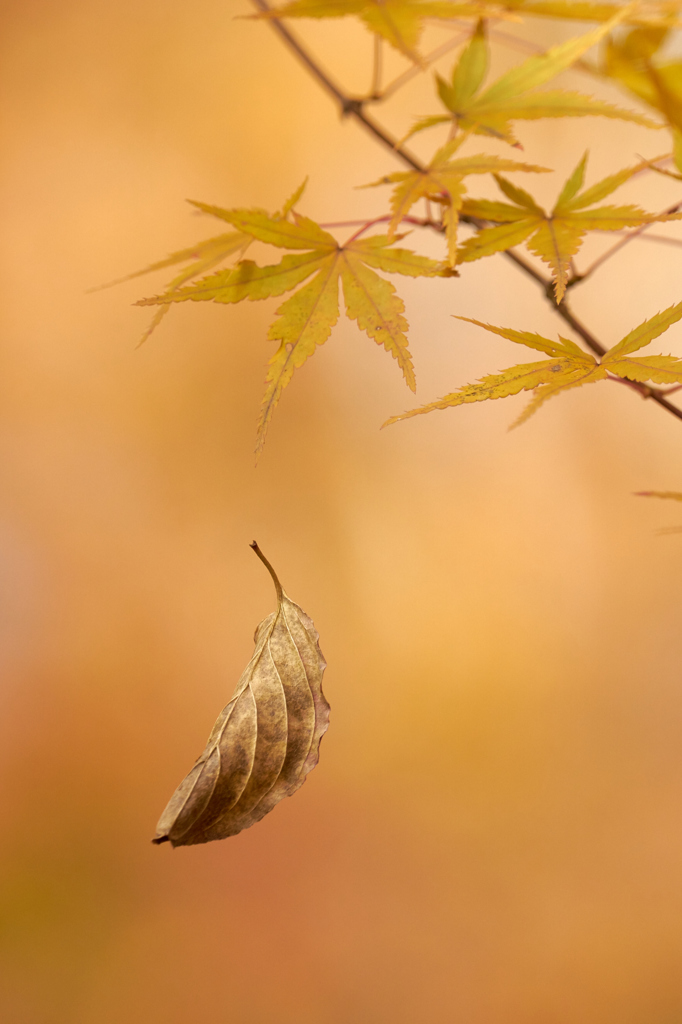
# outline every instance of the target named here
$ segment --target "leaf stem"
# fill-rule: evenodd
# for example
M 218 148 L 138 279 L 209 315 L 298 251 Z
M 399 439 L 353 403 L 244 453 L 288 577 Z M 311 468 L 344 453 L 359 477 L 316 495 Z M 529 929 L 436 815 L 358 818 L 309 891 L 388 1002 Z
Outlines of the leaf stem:
M 370 220 L 361 222 L 361 226 L 348 238 L 344 244 L 344 246 L 354 241 L 359 237 L 367 230 L 375 224 L 385 222 L 391 219 L 387 216 L 382 216 Z
M 330 79 L 326 73 L 289 30 L 276 18 L 269 22 L 286 44 L 330 95 L 337 101 L 343 116 L 352 116 L 397 157 L 414 170 L 424 174 L 427 168 L 420 161 L 365 112 L 363 100 L 350 97 Z M 557 306 L 554 297 L 552 280 L 544 276 L 527 260 L 512 249 L 508 249 L 502 254 L 527 275 L 538 283 L 555 311 L 580 337 L 591 352 L 599 357 L 603 356 L 607 350 L 571 311 L 565 297 Z M 651 399 L 678 419 L 682 420 L 682 410 L 668 401 L 660 390 L 640 383 L 624 380 L 625 384 L 635 390 L 644 398 Z M 485 221 L 469 216 L 462 216 L 460 220 L 477 228 L 484 227 Z M 265 0 L 251 0 L 260 11 L 268 13 L 273 10 Z M 618 244 L 620 248 L 642 231 L 638 229 Z M 254 543 L 253 548 L 269 568 L 276 581 L 276 576 Z M 426 225 L 442 232 L 442 225 Z M 681 204 L 677 204 L 669 212 L 675 212 Z
M 282 587 L 276 574 L 271 564 L 263 554 L 255 540 L 249 545 L 252 549 L 267 568 L 273 580 L 277 594 L 278 602 L 281 604 L 283 600 L 284 594 Z

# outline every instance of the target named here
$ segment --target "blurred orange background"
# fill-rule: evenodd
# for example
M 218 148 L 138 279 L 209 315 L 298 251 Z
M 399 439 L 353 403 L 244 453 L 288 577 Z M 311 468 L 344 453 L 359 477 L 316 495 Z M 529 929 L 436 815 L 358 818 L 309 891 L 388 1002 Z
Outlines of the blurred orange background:
M 507 433 L 525 398 L 436 413 L 378 432 L 385 417 L 415 405 L 392 360 L 345 320 L 285 392 L 257 470 L 251 454 L 269 344 L 265 333 L 277 303 L 179 306 L 141 350 L 134 347 L 151 314 L 131 304 L 163 286 L 163 275 L 86 296 L 85 291 L 223 229 L 187 208 L 184 199 L 274 209 L 310 174 L 302 211 L 323 221 L 382 213 L 388 193 L 352 189 L 400 165 L 337 110 L 264 24 L 234 18 L 249 9 L 235 1 L 21 0 L 3 11 L 3 354 L 0 384 L 1 854 L 2 1024 L 185 1024 L 207 1019 L 227 1024 L 675 1024 L 682 1019 L 682 702 L 679 655 L 682 536 L 657 537 L 656 527 L 682 524 L 681 507 L 632 497 L 640 489 L 682 489 L 682 426 L 626 389 L 604 384 L 555 399 L 523 428 Z M 164 803 L 193 761 L 248 659 L 255 624 L 275 607 L 271 582 L 247 546 L 254 536 L 320 630 L 332 719 L 319 766 L 302 790 L 251 830 L 227 841 L 175 851 L 149 843 Z M 532 355 L 452 318 L 453 313 L 553 335 L 562 326 L 534 285 L 497 257 L 469 266 L 457 281 L 402 280 L 422 402 Z M 575 295 L 576 310 L 608 345 L 653 312 L 681 299 L 679 254 L 674 248 L 634 242 Z M 590 180 L 669 147 L 668 137 L 629 125 L 590 119 L 520 125 L 526 159 L 559 169 L 526 185 L 549 202 L 587 145 L 591 148 Z M 295 26 L 352 92 L 368 88 L 371 38 L 350 21 Z M 427 74 L 377 114 L 395 132 L 435 107 Z M 678 197 L 675 184 L 653 175 L 633 181 L 618 196 L 658 210 Z M 537 22 L 531 29 L 543 45 L 584 28 Z M 616 99 L 616 92 L 572 73 L 563 82 Z M 682 353 L 679 324 L 655 351 Z M 582 267 L 611 241 L 597 237 L 578 259 Z M 427 155 L 440 139 L 433 132 L 414 144 Z M 499 50 L 496 71 L 520 58 Z M 437 253 L 433 239 L 414 240 L 423 252 Z M 424 49 L 446 36 L 431 28 Z

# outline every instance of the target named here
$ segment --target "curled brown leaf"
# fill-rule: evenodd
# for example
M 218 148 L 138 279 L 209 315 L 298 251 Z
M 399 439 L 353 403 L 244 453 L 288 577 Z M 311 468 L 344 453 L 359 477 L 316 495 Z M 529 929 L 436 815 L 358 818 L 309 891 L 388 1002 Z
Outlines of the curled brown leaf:
M 255 651 L 230 700 L 218 718 L 202 754 L 173 795 L 159 821 L 153 843 L 171 842 L 173 846 L 200 844 L 234 835 L 258 822 L 285 797 L 295 793 L 318 762 L 320 741 L 329 724 L 329 706 L 320 687 L 326 664 L 319 647 L 319 636 L 310 617 L 285 594 L 272 567 L 254 541 L 251 547 L 269 570 L 275 585 L 279 608 L 260 623 L 255 632 Z

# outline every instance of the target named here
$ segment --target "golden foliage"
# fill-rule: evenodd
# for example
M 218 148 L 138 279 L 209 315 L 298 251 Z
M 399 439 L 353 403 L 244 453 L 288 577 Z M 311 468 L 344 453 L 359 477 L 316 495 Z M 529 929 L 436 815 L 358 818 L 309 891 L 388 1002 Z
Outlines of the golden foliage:
M 578 93 L 559 90 L 535 93 L 535 89 L 549 81 L 568 68 L 605 37 L 624 16 L 625 7 L 608 22 L 582 36 L 574 38 L 551 48 L 545 53 L 529 57 L 520 65 L 507 72 L 485 90 L 480 90 L 488 68 L 488 45 L 483 24 L 479 25 L 456 63 L 449 83 L 436 73 L 437 93 L 449 113 L 418 118 L 405 138 L 432 126 L 449 122 L 454 127 L 503 140 L 513 145 L 519 145 L 511 124 L 516 120 L 596 115 L 627 120 L 649 127 L 657 127 L 657 123 L 642 114 L 632 112 Z
M 406 334 L 408 324 L 403 315 L 405 306 L 393 285 L 372 269 L 412 276 L 436 276 L 454 273 L 442 264 L 391 244 L 395 236 L 352 237 L 341 246 L 329 232 L 292 209 L 300 191 L 274 216 L 261 209 L 226 209 L 201 203 L 193 203 L 202 211 L 231 223 L 241 236 L 295 252 L 284 256 L 277 265 L 261 266 L 249 260 L 240 260 L 234 268 L 221 271 L 185 287 L 174 286 L 163 294 L 141 300 L 139 305 L 157 305 L 167 308 L 170 304 L 189 300 L 228 303 L 276 297 L 293 290 L 313 277 L 277 309 L 278 319 L 271 325 L 267 337 L 280 343 L 270 362 L 257 433 L 257 453 L 261 452 L 269 424 L 282 392 L 296 371 L 328 338 L 339 317 L 339 281 L 342 285 L 347 316 L 357 322 L 359 328 L 395 358 L 411 391 L 417 387 Z
M 391 200 L 392 217 L 389 226 L 388 236 L 391 240 L 401 222 L 420 199 L 426 199 L 443 205 L 448 265 L 453 268 L 457 260 L 457 231 L 460 213 L 466 192 L 465 179 L 468 175 L 491 173 L 502 171 L 548 172 L 550 169 L 488 154 L 479 154 L 454 160 L 450 159 L 466 139 L 467 135 L 461 134 L 438 150 L 425 171 L 398 172 L 385 176 L 365 187 L 371 187 L 383 184 L 395 184 Z
M 563 300 L 569 280 L 571 259 L 576 255 L 588 231 L 614 231 L 661 221 L 680 219 L 680 214 L 658 214 L 648 213 L 633 205 L 619 206 L 601 206 L 594 209 L 586 209 L 608 196 L 631 177 L 649 166 L 649 162 L 644 162 L 611 175 L 581 193 L 587 159 L 585 154 L 565 184 L 552 211 L 548 213 L 527 193 L 499 175 L 495 175 L 499 187 L 514 205 L 484 200 L 464 200 L 461 206 L 462 212 L 487 221 L 496 222 L 496 226 L 484 228 L 461 246 L 456 260 L 460 263 L 475 260 L 507 249 L 525 241 L 530 251 L 541 258 L 551 269 L 557 304 Z
M 604 354 L 599 361 L 568 339 L 561 337 L 557 343 L 534 333 L 497 327 L 466 317 L 457 318 L 477 325 L 508 340 L 546 353 L 551 359 L 536 363 L 515 365 L 499 374 L 484 377 L 478 383 L 466 385 L 436 401 L 390 418 L 383 426 L 432 411 L 490 399 L 504 398 L 524 390 L 534 390 L 533 399 L 512 426 L 525 422 L 547 399 L 566 390 L 613 377 L 641 382 L 682 383 L 682 360 L 667 356 L 632 357 L 631 353 L 645 346 L 682 318 L 682 302 L 643 322 Z

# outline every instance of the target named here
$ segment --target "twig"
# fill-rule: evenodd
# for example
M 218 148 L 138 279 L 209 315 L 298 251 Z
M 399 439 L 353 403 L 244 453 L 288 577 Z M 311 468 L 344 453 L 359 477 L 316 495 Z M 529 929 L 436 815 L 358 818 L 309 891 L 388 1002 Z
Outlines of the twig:
M 649 233 L 639 235 L 639 241 L 645 241 L 654 243 L 665 244 L 678 247 L 682 246 L 682 239 L 670 238 L 660 235 L 656 235 Z M 629 232 L 623 231 L 619 231 L 615 232 L 610 232 L 614 234 L 629 235 Z
M 584 281 L 609 259 L 628 244 L 632 240 L 643 235 L 654 221 L 643 225 L 630 232 L 629 232 L 598 258 L 582 273 L 573 276 L 570 283 L 573 285 Z M 682 203 L 678 202 L 663 212 L 666 215 L 673 214 L 679 210 Z
M 347 245 L 357 239 L 368 229 L 378 223 L 384 223 L 392 218 L 389 216 L 382 216 L 367 221 L 361 222 L 361 226 L 346 241 L 343 245 Z M 411 221 L 415 222 L 414 217 Z
M 374 100 L 381 97 L 381 87 L 383 56 L 383 40 L 378 34 L 374 34 L 373 67 L 372 79 L 369 98 Z
M 398 142 L 364 111 L 364 100 L 351 97 L 342 91 L 312 57 L 280 20 L 275 18 L 270 21 L 272 27 L 286 43 L 292 51 L 330 95 L 336 99 L 343 116 L 353 116 L 361 123 L 378 139 L 415 170 L 422 171 L 422 166 L 418 160 L 402 147 L 398 152 Z M 264 13 L 271 13 L 272 9 L 265 0 L 252 0 L 253 4 Z
M 392 220 L 392 215 L 384 215 L 368 221 L 362 218 L 351 220 L 332 222 L 320 222 L 319 226 L 326 229 L 332 228 L 353 227 L 362 225 L 364 230 L 377 223 L 385 223 Z M 418 218 L 408 215 L 401 217 L 401 223 L 405 222 L 420 227 L 441 228 L 432 218 Z
M 372 118 L 365 113 L 363 101 L 349 96 L 333 82 L 290 31 L 277 19 L 272 19 L 270 24 L 317 80 L 337 102 L 343 115 L 353 117 L 358 121 L 397 157 L 414 170 L 424 174 L 426 168 L 417 158 L 402 146 Z M 553 293 L 553 281 L 535 269 L 532 264 L 510 248 L 503 255 L 539 284 L 545 296 L 558 314 L 577 334 L 592 353 L 601 358 L 607 350 L 571 311 L 565 298 L 557 306 Z M 660 390 L 637 382 L 623 381 L 627 386 L 636 391 L 644 398 L 650 399 L 682 421 L 682 410 L 671 404 Z M 485 225 L 484 220 L 464 215 L 461 220 L 479 229 Z M 253 4 L 265 14 L 272 10 L 266 0 L 252 0 Z M 439 231 L 444 229 L 438 225 L 427 225 Z M 629 237 L 622 242 L 630 241 Z
M 461 32 L 425 56 L 423 64 L 414 65 L 396 77 L 377 95 L 372 95 L 367 98 L 367 102 L 380 102 L 388 98 L 418 75 L 424 73 L 434 63 L 453 49 L 470 36 L 469 32 Z

